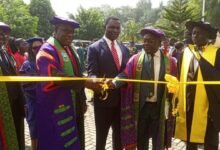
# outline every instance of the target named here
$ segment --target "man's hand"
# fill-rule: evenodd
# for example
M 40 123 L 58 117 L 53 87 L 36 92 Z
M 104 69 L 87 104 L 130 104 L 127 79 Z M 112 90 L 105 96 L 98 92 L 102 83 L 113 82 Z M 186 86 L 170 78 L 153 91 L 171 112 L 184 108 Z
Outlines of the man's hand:
M 108 85 L 109 89 L 115 89 L 116 87 L 112 80 L 107 80 L 104 82 Z
M 94 78 L 95 79 L 87 80 L 85 83 L 85 87 L 89 89 L 91 89 L 95 92 L 101 92 L 102 90 L 102 84 L 104 84 L 104 82 L 96 79 Z

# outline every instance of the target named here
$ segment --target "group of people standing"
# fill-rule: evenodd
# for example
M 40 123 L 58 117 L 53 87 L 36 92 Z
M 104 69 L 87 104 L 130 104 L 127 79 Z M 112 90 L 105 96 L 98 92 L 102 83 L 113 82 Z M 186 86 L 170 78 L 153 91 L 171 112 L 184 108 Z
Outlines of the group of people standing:
M 140 30 L 140 34 L 143 40 L 143 50 L 131 57 L 127 48 L 117 40 L 121 31 L 121 23 L 118 17 L 108 17 L 104 23 L 105 31 L 104 36 L 89 46 L 87 53 L 87 71 L 89 80 L 58 81 L 40 82 L 25 82 L 21 84 L 13 82 L 0 82 L 0 149 L 7 150 L 24 150 L 24 116 L 26 116 L 30 131 L 33 150 L 85 150 L 84 127 L 84 114 L 87 108 L 84 87 L 94 90 L 94 110 L 96 133 L 96 150 L 104 150 L 109 129 L 112 128 L 112 146 L 114 150 L 131 149 L 145 150 L 149 148 L 149 139 L 152 138 L 152 150 L 168 149 L 171 145 L 172 137 L 178 138 L 186 142 L 186 150 L 196 150 L 199 144 L 204 144 L 205 150 L 218 150 L 220 121 L 218 115 L 220 98 L 218 93 L 219 85 L 195 84 L 197 85 L 175 84 L 174 87 L 178 89 L 175 93 L 168 93 L 169 90 L 164 83 L 166 74 L 172 75 L 180 81 L 218 81 L 220 73 L 220 50 L 209 41 L 216 38 L 217 30 L 207 23 L 191 21 L 186 23 L 186 28 L 191 34 L 193 44 L 184 46 L 181 55 L 176 59 L 160 47 L 166 36 L 162 30 L 154 28 L 146 27 Z M 76 20 L 55 16 L 51 20 L 51 24 L 54 25 L 54 31 L 51 37 L 45 41 L 41 38 L 32 38 L 26 41 L 31 45 L 28 52 L 28 58 L 21 66 L 17 73 L 14 63 L 13 58 L 7 50 L 7 39 L 11 29 L 7 24 L 0 22 L 0 74 L 6 76 L 16 75 L 41 76 L 83 77 L 81 64 L 78 56 L 71 46 L 74 36 L 75 29 L 81 26 Z M 135 79 L 143 81 L 151 80 L 155 82 L 128 82 L 119 79 Z M 178 95 L 175 100 L 172 95 Z

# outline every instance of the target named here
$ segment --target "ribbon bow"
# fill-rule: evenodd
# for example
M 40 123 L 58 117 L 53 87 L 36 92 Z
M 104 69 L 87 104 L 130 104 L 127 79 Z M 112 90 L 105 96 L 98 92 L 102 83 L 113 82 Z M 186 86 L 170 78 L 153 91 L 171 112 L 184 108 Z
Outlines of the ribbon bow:
M 101 96 L 99 98 L 104 101 L 105 100 L 108 98 L 109 93 L 108 92 L 109 87 L 105 82 L 104 84 L 100 84 L 102 88 L 101 92 Z
M 165 79 L 168 83 L 167 84 L 168 91 L 169 93 L 173 93 L 172 104 L 172 114 L 173 116 L 177 116 L 178 115 L 178 111 L 176 103 L 176 99 L 178 95 L 179 89 L 179 83 L 178 79 L 174 76 L 167 74 L 165 75 Z

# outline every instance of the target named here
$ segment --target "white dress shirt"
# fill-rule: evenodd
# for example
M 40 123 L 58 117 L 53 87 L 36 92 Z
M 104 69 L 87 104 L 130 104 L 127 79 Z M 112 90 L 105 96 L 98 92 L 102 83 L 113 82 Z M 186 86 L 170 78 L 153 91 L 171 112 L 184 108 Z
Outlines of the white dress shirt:
M 159 80 L 159 76 L 161 63 L 161 54 L 159 49 L 154 55 L 153 60 L 154 58 L 154 81 L 158 81 Z M 149 98 L 147 96 L 146 101 L 149 102 L 156 102 L 157 100 L 157 86 L 158 86 L 155 82 L 154 87 L 154 94 L 153 96 Z M 149 55 L 148 53 L 147 55 Z

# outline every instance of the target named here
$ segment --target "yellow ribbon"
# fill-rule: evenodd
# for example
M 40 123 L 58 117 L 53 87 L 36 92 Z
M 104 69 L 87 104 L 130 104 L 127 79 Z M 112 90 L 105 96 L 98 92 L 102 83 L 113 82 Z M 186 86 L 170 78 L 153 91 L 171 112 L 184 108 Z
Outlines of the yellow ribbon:
M 173 116 L 177 116 L 178 114 L 178 112 L 176 104 L 176 98 L 178 97 L 179 87 L 180 85 L 178 79 L 174 76 L 167 74 L 165 76 L 165 80 L 168 81 L 167 85 L 168 91 L 169 93 L 173 93 L 172 102 L 172 114 Z
M 171 76 L 166 74 L 164 78 L 168 81 L 160 81 L 146 80 L 128 79 L 110 78 L 106 78 L 104 79 L 111 80 L 116 80 L 126 82 L 132 82 L 147 83 L 166 84 L 168 84 L 167 85 L 169 92 L 174 93 L 173 101 L 175 101 L 178 92 L 178 88 L 180 85 L 181 84 L 205 84 L 216 85 L 220 84 L 220 81 L 196 81 L 180 82 L 175 78 L 174 78 Z M 66 81 L 93 80 L 94 78 L 80 77 L 55 77 L 41 76 L 35 77 L 37 76 L 0 76 L 0 82 L 37 82 L 56 81 Z M 99 97 L 103 100 L 106 100 L 108 96 L 108 92 L 107 91 L 109 88 L 107 84 L 101 84 L 101 85 L 103 89 L 101 92 L 101 95 L 103 96 Z M 176 114 L 177 113 L 174 108 L 172 113 Z M 103 78 L 96 78 L 97 79 L 103 80 Z
M 30 76 L 0 76 L 0 82 L 38 82 L 55 81 L 70 81 L 89 80 L 93 80 L 94 78 L 80 77 L 56 77 L 40 76 L 36 77 Z M 170 83 L 166 81 L 162 81 L 146 80 L 128 79 L 124 79 L 106 78 L 104 79 L 110 80 L 116 80 L 126 82 L 131 82 L 148 83 L 165 84 L 166 84 Z M 188 81 L 186 82 L 179 82 L 179 84 L 205 84 L 216 85 L 220 84 L 220 81 Z M 102 79 L 104 78 L 96 78 L 97 79 Z

